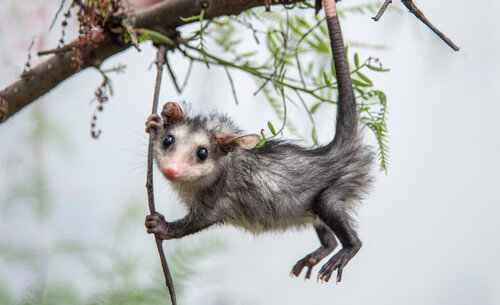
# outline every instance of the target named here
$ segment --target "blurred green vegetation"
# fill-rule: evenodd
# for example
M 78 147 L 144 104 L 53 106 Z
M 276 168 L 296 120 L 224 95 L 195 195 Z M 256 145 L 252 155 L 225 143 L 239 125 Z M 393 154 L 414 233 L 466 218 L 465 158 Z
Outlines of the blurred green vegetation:
M 9 180 L 8 191 L 0 194 L 0 219 L 5 220 L 13 216 L 14 206 L 24 206 L 23 220 L 37 225 L 36 236 L 29 237 L 43 240 L 42 245 L 36 244 L 15 245 L 0 237 L 0 266 L 14 271 L 0 274 L 0 305 L 45 305 L 70 304 L 93 305 L 131 304 L 138 305 L 171 304 L 158 257 L 150 257 L 137 250 L 132 237 L 134 231 L 142 230 L 136 225 L 143 222 L 145 203 L 132 200 L 123 206 L 118 214 L 112 217 L 109 223 L 109 228 L 98 241 L 90 242 L 79 239 L 65 239 L 55 236 L 47 238 L 54 211 L 59 203 L 51 195 L 50 177 L 45 170 L 44 154 L 46 145 L 52 145 L 51 141 L 55 139 L 60 151 L 69 151 L 71 146 L 61 127 L 46 117 L 42 107 L 36 107 L 33 111 L 33 126 L 28 127 L 21 147 L 15 150 L 27 152 L 20 158 L 17 153 L 2 155 L 2 161 L 21 172 L 28 173 L 15 179 Z M 186 298 L 187 284 L 199 271 L 199 263 L 205 258 L 224 249 L 225 245 L 221 240 L 213 236 L 208 236 L 202 239 L 197 239 L 188 246 L 167 247 L 167 257 L 179 299 Z M 20 274 L 29 284 L 20 292 L 10 285 L 12 277 Z M 81 289 L 79 282 L 93 283 L 92 290 Z M 59 268 L 67 268 L 65 277 L 53 278 L 53 274 L 60 275 Z M 151 239 L 151 249 L 155 249 L 153 241 L 144 231 L 144 238 Z M 12 228 L 12 232 L 23 234 L 22 229 Z

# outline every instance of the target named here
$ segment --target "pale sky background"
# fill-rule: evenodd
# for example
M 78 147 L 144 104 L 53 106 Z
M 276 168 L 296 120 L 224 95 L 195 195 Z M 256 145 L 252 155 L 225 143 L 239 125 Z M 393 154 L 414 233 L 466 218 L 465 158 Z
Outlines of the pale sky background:
M 209 304 L 215 301 L 231 304 L 383 304 L 387 305 L 446 304 L 500 304 L 500 239 L 495 235 L 500 232 L 499 213 L 500 132 L 499 49 L 498 20 L 499 3 L 494 1 L 421 0 L 416 2 L 431 21 L 461 47 L 460 53 L 454 52 L 412 15 L 405 13 L 387 13 L 377 24 L 367 16 L 353 16 L 343 22 L 345 40 L 388 46 L 388 50 L 359 49 L 361 55 L 379 57 L 392 72 L 373 75 L 374 84 L 388 95 L 390 164 L 388 175 L 374 171 L 377 177 L 373 190 L 359 210 L 359 234 L 364 246 L 345 269 L 342 284 L 321 284 L 288 276 L 296 261 L 318 247 L 319 243 L 313 229 L 283 234 L 268 234 L 256 237 L 232 228 L 214 228 L 200 234 L 215 234 L 227 242 L 229 248 L 205 263 L 199 277 L 191 283 L 190 296 L 184 304 Z M 39 101 L 51 119 L 64 126 L 71 141 L 72 152 L 68 158 L 49 148 L 45 156 L 57 209 L 47 239 L 68 236 L 95 241 L 107 231 L 106 221 L 131 198 L 143 201 L 146 216 L 147 206 L 145 187 L 146 138 L 143 124 L 150 111 L 156 70 L 147 70 L 156 51 L 145 44 L 141 53 L 130 49 L 105 63 L 104 68 L 121 63 L 128 65 L 125 74 L 113 75 L 115 94 L 107 104 L 97 123 L 104 132 L 97 142 L 89 137 L 89 122 L 94 108 L 88 104 L 101 80 L 97 72 L 88 70 L 69 79 Z M 269 119 L 277 120 L 263 97 L 251 95 L 259 85 L 239 75 L 235 76 L 240 106 L 235 106 L 223 69 L 206 70 L 201 64 L 195 70 L 184 95 L 177 97 L 166 76 L 160 100 L 187 100 L 201 112 L 216 109 L 228 113 L 246 130 L 255 132 L 263 128 Z M 16 152 L 17 131 L 26 126 L 31 105 L 0 126 L 0 158 L 3 151 Z M 170 220 L 183 216 L 183 209 L 162 177 L 156 175 L 157 207 Z M 0 237 L 4 240 L 26 240 L 40 242 L 32 225 L 21 225 L 21 220 L 0 218 Z M 333 134 L 334 111 L 319 115 L 321 142 L 326 144 Z M 145 233 L 132 241 L 156 263 L 158 259 L 153 239 Z M 183 75 L 188 62 L 179 57 L 172 61 L 177 74 Z M 0 266 L 0 272 L 11 272 L 12 281 L 25 281 L 14 269 Z M 166 245 L 192 242 L 196 237 L 188 237 L 180 241 L 168 241 Z M 15 77 L 2 75 L 2 87 Z M 359 1 L 344 0 L 339 4 L 340 8 Z M 391 5 L 405 9 L 398 0 Z M 366 142 L 374 143 L 369 133 Z M 312 272 L 314 278 L 321 265 Z M 144 230 L 141 221 L 137 230 Z

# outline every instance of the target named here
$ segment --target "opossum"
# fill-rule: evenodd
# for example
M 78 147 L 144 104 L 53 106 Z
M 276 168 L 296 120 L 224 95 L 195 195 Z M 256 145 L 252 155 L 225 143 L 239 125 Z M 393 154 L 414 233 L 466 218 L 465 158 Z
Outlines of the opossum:
M 341 281 L 343 268 L 360 249 L 361 243 L 354 228 L 352 214 L 355 208 L 369 188 L 372 180 L 370 172 L 374 157 L 369 147 L 363 145 L 359 130 L 357 108 L 344 45 L 336 8 L 334 1 L 324 1 L 339 91 L 336 130 L 333 140 L 325 146 L 314 148 L 306 148 L 284 140 L 268 140 L 262 147 L 258 147 L 259 135 L 243 133 L 227 116 L 216 113 L 207 116 L 199 115 L 188 115 L 178 104 L 171 102 L 165 104 L 160 116 L 155 114 L 148 118 L 146 132 L 155 129 L 155 159 L 164 176 L 169 179 L 188 209 L 188 213 L 184 218 L 168 223 L 161 214 L 146 216 L 147 232 L 155 234 L 160 239 L 180 238 L 197 232 L 215 224 L 230 224 L 255 233 L 270 231 L 281 231 L 295 227 L 314 226 L 321 243 L 318 249 L 297 262 L 292 269 L 292 275 L 299 276 L 304 267 L 308 267 L 305 278 L 310 278 L 312 268 L 336 248 L 338 239 L 343 246 L 319 271 L 317 280 L 328 281 L 337 269 L 337 282 Z M 316 10 L 320 9 L 321 2 L 316 0 Z
M 306 148 L 284 140 L 268 140 L 261 148 L 255 148 L 261 138 L 257 135 L 243 133 L 226 115 L 215 113 L 208 115 L 187 115 L 177 103 L 169 102 L 164 105 L 161 116 L 151 115 L 147 122 L 147 131 L 155 128 L 155 159 L 159 168 L 172 185 L 188 208 L 188 214 L 182 219 L 167 223 L 161 214 L 146 216 L 147 233 L 153 233 L 161 239 L 174 239 L 198 232 L 214 224 L 230 224 L 255 233 L 270 231 L 281 231 L 295 227 L 314 226 L 321 242 L 320 248 L 298 261 L 291 272 L 298 277 L 304 267 L 308 267 L 306 278 L 310 277 L 312 267 L 337 247 L 336 236 L 344 247 L 325 264 L 318 274 L 318 279 L 328 281 L 334 271 L 338 269 L 337 281 L 341 280 L 342 269 L 361 247 L 361 243 L 353 227 L 352 211 L 370 185 L 371 178 L 369 172 L 373 157 L 369 148 L 361 144 L 357 130 L 357 114 L 355 105 L 345 105 L 346 114 L 338 117 L 336 137 L 328 145 L 316 148 Z

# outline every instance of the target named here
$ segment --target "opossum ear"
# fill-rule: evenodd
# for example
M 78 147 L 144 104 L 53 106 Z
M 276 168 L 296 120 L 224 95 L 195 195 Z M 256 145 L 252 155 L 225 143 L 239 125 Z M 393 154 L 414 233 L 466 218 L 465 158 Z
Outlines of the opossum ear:
M 251 134 L 247 135 L 231 134 L 223 134 L 225 135 L 217 136 L 216 140 L 218 144 L 222 149 L 229 152 L 232 148 L 237 147 L 245 149 L 251 149 L 255 147 L 259 143 L 260 139 L 259 135 Z
M 162 118 L 163 118 L 164 124 L 173 124 L 182 121 L 186 118 L 184 113 L 178 104 L 173 102 L 167 102 L 163 107 L 161 114 Z

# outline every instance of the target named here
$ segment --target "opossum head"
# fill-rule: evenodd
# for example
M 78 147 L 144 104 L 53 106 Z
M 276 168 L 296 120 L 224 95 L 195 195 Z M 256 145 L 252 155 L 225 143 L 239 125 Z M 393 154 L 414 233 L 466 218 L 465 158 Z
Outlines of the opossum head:
M 208 183 L 218 177 L 231 163 L 232 154 L 241 149 L 252 149 L 257 145 L 260 139 L 258 135 L 244 135 L 226 116 L 216 113 L 206 116 L 200 115 L 190 116 L 184 112 L 177 103 L 169 102 L 164 105 L 161 114 L 163 122 L 163 127 L 159 132 L 156 138 L 155 153 L 157 163 L 164 176 L 172 182 Z M 186 108 L 187 104 L 182 106 Z

